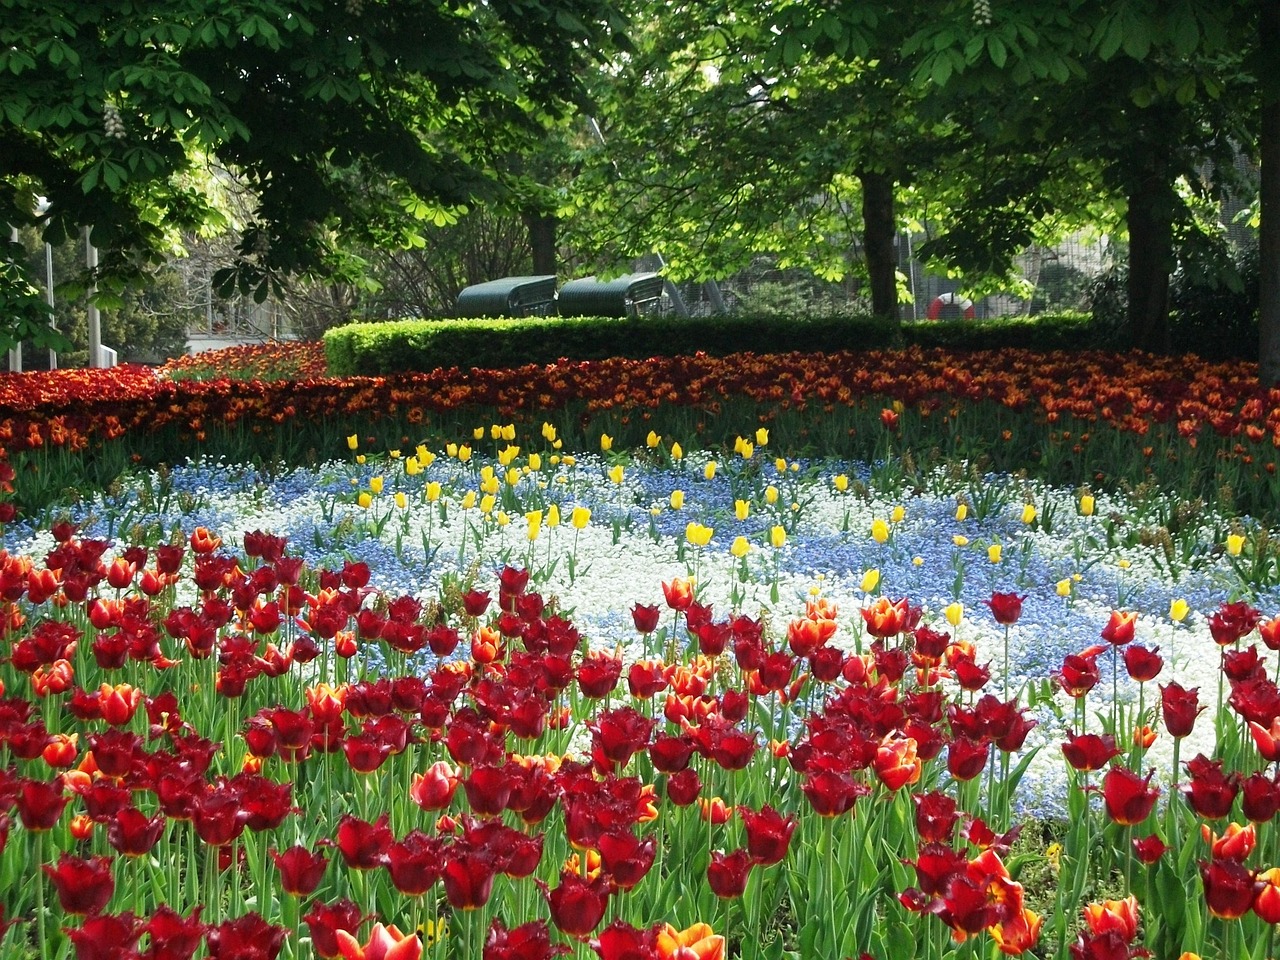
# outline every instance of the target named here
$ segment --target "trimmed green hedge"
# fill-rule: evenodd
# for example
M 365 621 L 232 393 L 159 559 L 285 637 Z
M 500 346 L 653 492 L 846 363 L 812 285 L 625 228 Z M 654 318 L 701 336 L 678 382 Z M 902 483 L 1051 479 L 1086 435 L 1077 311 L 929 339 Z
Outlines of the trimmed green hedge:
M 1025 347 L 1035 349 L 1081 349 L 1100 346 L 1100 332 L 1084 313 L 977 321 L 923 322 L 897 325 L 869 317 L 786 318 L 745 316 L 606 318 L 537 317 L 489 319 L 411 320 L 353 324 L 329 330 L 323 338 L 330 375 L 383 375 L 451 367 L 495 369 L 568 360 L 708 354 L 852 351 L 910 345 L 943 346 L 955 349 L 989 349 L 993 347 Z

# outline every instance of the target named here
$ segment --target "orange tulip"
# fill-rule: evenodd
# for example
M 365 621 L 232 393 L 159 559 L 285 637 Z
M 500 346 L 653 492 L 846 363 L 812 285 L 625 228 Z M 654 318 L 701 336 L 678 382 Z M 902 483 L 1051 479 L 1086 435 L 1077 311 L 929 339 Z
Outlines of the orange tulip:
M 677 930 L 669 924 L 664 924 L 657 934 L 655 944 L 660 960 L 723 960 L 725 953 L 725 940 L 723 936 L 714 934 L 710 925 L 701 921 L 683 930 Z

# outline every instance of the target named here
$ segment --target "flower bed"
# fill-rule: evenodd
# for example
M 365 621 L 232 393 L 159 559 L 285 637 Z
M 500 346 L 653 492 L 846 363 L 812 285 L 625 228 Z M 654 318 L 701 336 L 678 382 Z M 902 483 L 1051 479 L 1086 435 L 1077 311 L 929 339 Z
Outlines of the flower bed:
M 956 469 L 914 472 L 776 455 L 777 436 L 752 430 L 715 457 L 653 434 L 630 448 L 597 436 L 601 454 L 567 454 L 556 426 L 500 423 L 458 432 L 448 444 L 390 450 L 352 434 L 347 459 L 271 475 L 236 464 L 197 464 L 149 473 L 6 529 L 0 576 L 8 649 L 0 670 L 0 923 L 24 917 L 0 945 L 20 955 L 275 957 L 622 957 L 943 956 L 987 949 L 1089 957 L 1176 956 L 1184 950 L 1235 957 L 1268 941 L 1278 910 L 1276 658 L 1280 591 L 1265 528 L 1157 493 L 1122 498 Z

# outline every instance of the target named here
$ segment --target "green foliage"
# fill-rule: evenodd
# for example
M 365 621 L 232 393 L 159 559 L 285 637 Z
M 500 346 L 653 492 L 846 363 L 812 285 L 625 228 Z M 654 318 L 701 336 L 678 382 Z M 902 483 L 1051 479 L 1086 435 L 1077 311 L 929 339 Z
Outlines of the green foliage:
M 8 351 L 24 341 L 28 341 L 40 347 L 52 349 L 62 349 L 68 345 L 66 339 L 50 326 L 50 312 L 42 291 L 32 283 L 21 261 L 21 246 L 5 240 L 6 252 L 0 259 L 0 321 L 0 351 Z
M 750 315 L 707 317 L 574 318 L 546 317 L 428 321 L 409 320 L 350 325 L 328 331 L 323 341 L 331 375 L 383 375 L 454 367 L 495 369 L 554 362 L 559 359 L 590 360 L 616 356 L 635 358 L 705 354 L 860 351 L 900 344 L 973 350 L 1019 347 L 1041 350 L 1080 350 L 1100 346 L 1099 331 L 1087 314 L 1070 312 L 1033 318 L 1017 317 L 978 321 L 926 322 L 897 326 L 871 317 Z
M 1212 274 L 1195 274 L 1180 272 L 1174 276 L 1171 291 L 1171 332 L 1175 351 L 1193 353 L 1212 360 L 1253 357 L 1256 352 L 1258 337 L 1259 254 L 1257 246 L 1249 246 L 1237 252 L 1224 266 L 1225 270 Z

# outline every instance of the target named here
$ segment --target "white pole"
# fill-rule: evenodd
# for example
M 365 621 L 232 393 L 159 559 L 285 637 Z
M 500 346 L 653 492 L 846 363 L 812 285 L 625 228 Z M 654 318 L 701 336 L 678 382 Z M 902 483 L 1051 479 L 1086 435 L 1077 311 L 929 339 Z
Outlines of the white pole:
M 89 290 L 89 302 L 87 319 L 88 323 L 88 359 L 90 368 L 101 368 L 101 330 L 100 313 L 93 299 L 96 292 L 96 283 L 92 283 Z M 95 270 L 98 264 L 98 253 L 91 240 L 91 227 L 85 227 L 83 231 L 86 245 L 86 265 L 90 271 Z
M 9 368 L 10 372 L 22 372 L 23 367 L 22 358 L 22 344 L 19 342 L 9 350 Z M 16 244 L 19 240 L 19 232 L 16 226 L 11 229 L 11 241 Z
M 44 243 L 46 274 L 46 298 L 50 311 L 50 326 L 56 330 L 56 323 L 54 312 L 53 267 L 52 248 L 50 243 Z M 57 354 L 55 348 L 49 347 L 49 370 L 57 370 Z

